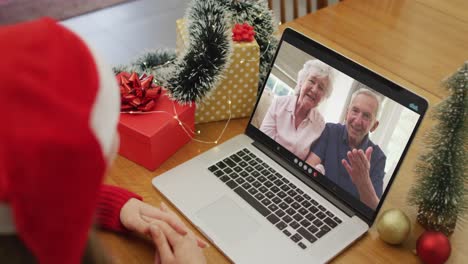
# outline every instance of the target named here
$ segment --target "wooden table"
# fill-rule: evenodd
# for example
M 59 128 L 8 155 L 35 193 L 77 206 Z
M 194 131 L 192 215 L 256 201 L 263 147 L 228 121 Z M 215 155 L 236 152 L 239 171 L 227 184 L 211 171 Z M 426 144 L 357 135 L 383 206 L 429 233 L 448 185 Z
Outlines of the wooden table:
M 456 71 L 468 57 L 468 1 L 464 0 L 441 1 L 437 0 L 415 0 L 411 1 L 399 0 L 346 0 L 335 5 L 298 19 L 285 25 L 296 29 L 352 59 L 405 86 L 429 100 L 431 106 L 441 101 L 449 92 L 440 87 L 440 81 Z M 413 169 L 422 145 L 423 134 L 433 125 L 433 121 L 426 118 L 400 170 L 381 211 L 391 208 L 398 208 L 404 210 L 413 222 L 413 229 L 409 239 L 400 247 L 389 246 L 379 239 L 375 228 L 332 261 L 334 263 L 361 263 L 365 262 L 380 263 L 419 263 L 418 258 L 412 253 L 416 240 L 423 230 L 415 221 L 417 208 L 409 207 L 406 200 L 409 188 L 415 182 Z M 110 172 L 107 182 L 115 185 L 122 186 L 143 196 L 146 202 L 157 206 L 164 199 L 151 185 L 152 178 L 214 146 L 192 141 L 180 150 L 155 171 L 151 172 L 119 156 Z M 140 238 L 130 235 L 123 236 L 99 230 L 98 234 L 114 263 L 152 263 L 155 249 L 151 243 Z M 468 242 L 468 230 L 463 228 L 463 223 L 458 223 L 456 231 L 450 238 L 452 245 L 452 253 L 448 263 L 463 263 L 468 257 L 466 246 Z M 224 126 L 225 122 L 216 122 L 197 126 L 201 132 L 200 139 L 215 140 Z M 232 120 L 220 142 L 243 132 L 248 119 Z M 227 259 L 213 246 L 204 251 L 209 263 L 228 263 Z

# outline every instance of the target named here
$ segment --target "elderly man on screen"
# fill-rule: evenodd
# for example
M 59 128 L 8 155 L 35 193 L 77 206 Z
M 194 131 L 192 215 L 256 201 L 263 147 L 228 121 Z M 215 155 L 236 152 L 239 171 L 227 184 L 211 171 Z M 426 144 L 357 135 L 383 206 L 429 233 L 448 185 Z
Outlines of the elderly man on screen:
M 376 130 L 379 124 L 377 119 L 380 103 L 378 96 L 370 90 L 362 88 L 352 94 L 350 103 L 347 110 L 345 125 L 341 124 L 327 123 L 323 132 L 315 144 L 311 146 L 311 152 L 307 159 L 307 163 L 319 169 L 325 175 L 334 182 L 348 192 L 358 198 L 370 208 L 375 209 L 379 203 L 383 190 L 383 182 L 386 157 L 380 147 L 372 142 L 369 138 L 368 133 Z

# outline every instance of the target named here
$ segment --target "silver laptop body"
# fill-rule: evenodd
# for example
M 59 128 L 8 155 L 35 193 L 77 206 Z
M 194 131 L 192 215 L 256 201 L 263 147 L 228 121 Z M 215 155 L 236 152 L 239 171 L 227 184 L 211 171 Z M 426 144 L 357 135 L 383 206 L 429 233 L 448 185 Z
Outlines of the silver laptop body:
M 365 234 L 374 221 L 405 154 L 427 108 L 427 102 L 423 99 L 297 32 L 291 29 L 285 29 L 267 81 L 264 86 L 245 133 L 235 137 L 154 178 L 152 184 L 160 192 L 215 245 L 234 263 L 325 263 Z M 402 114 L 409 116 L 393 125 L 395 118 L 387 123 L 395 130 L 408 126 L 412 129 L 405 137 L 406 143 L 399 149 L 395 150 L 391 135 L 382 136 L 388 162 L 391 157 L 394 161 L 385 168 L 384 188 L 379 204 L 375 210 L 367 207 L 324 177 L 312 177 L 316 170 L 260 131 L 256 122 L 263 100 L 267 94 L 279 96 L 271 86 L 271 80 L 278 82 L 283 78 L 280 73 L 294 72 L 295 66 L 287 59 L 295 54 L 299 57 L 319 59 L 350 78 L 350 92 L 357 81 L 378 92 L 401 108 L 400 119 Z M 277 196 L 281 192 L 294 195 L 286 208 L 284 204 L 286 198 Z M 302 66 L 303 62 L 297 62 L 296 68 Z M 382 112 L 382 118 L 386 119 L 386 114 Z M 334 93 L 341 93 L 335 88 Z M 327 122 L 328 115 L 324 115 Z

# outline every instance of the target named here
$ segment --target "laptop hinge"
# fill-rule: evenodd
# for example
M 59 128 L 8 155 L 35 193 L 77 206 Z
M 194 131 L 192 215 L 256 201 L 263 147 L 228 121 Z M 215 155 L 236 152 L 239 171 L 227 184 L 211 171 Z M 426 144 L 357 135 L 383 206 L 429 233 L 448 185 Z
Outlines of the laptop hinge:
M 252 144 L 267 155 L 284 168 L 299 179 L 305 184 L 311 188 L 322 196 L 350 217 L 355 215 L 360 216 L 357 214 L 347 205 L 341 201 L 336 198 L 333 194 L 329 192 L 324 188 L 319 185 L 319 184 L 309 180 L 307 180 L 308 176 L 304 175 L 302 171 L 298 169 L 284 161 L 279 154 L 273 151 L 258 141 L 254 141 Z

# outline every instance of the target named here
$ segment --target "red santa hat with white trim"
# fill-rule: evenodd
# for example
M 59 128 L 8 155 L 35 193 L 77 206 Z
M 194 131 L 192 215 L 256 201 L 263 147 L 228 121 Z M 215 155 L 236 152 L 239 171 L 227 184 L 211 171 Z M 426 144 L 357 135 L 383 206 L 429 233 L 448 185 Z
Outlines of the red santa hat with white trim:
M 0 70 L 1 82 L 0 110 L 1 114 L 0 145 L 0 235 L 16 233 L 40 263 L 80 263 L 82 258 L 97 201 L 98 191 L 113 151 L 113 142 L 116 138 L 120 103 L 119 91 L 113 73 L 78 36 L 53 20 L 48 18 L 0 28 Z

